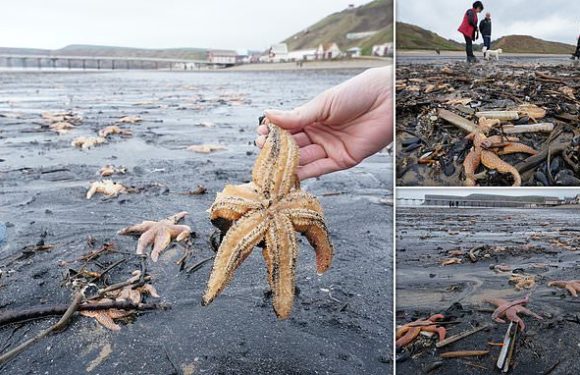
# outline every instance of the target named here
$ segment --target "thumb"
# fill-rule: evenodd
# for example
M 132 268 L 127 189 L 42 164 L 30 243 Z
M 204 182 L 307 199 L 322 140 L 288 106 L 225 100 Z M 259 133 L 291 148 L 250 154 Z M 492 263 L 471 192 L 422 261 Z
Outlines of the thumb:
M 283 128 L 292 132 L 300 131 L 305 127 L 319 121 L 322 116 L 324 105 L 324 101 L 319 97 L 307 103 L 292 110 L 288 111 L 272 109 L 267 110 L 264 112 L 267 118 L 273 123 Z

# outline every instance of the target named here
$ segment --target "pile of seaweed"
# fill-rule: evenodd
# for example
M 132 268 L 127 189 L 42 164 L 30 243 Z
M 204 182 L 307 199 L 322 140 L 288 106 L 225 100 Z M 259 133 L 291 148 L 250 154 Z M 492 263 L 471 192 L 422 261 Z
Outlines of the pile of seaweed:
M 519 153 L 501 156 L 502 160 L 515 167 L 519 173 L 524 186 L 580 186 L 580 70 L 570 65 L 469 65 L 457 63 L 443 66 L 413 65 L 400 66 L 397 70 L 397 181 L 399 185 L 446 186 L 465 185 L 464 159 L 473 147 L 473 142 L 467 136 L 477 129 L 479 119 L 484 112 L 487 119 L 495 118 L 498 123 L 489 132 L 488 136 L 517 137 L 519 142 L 535 149 L 538 153 L 534 155 Z M 508 186 L 514 183 L 512 176 L 480 165 L 476 172 L 477 184 L 483 186 Z

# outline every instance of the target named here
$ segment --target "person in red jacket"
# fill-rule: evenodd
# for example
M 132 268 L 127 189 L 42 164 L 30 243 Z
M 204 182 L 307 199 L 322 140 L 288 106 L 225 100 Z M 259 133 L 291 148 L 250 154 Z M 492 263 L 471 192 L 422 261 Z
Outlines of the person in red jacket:
M 481 13 L 483 11 L 484 7 L 481 1 L 477 1 L 473 4 L 472 9 L 467 10 L 465 14 L 462 22 L 458 30 L 465 37 L 467 60 L 469 63 L 473 63 L 477 61 L 474 55 L 473 50 L 473 42 L 478 39 L 479 35 L 478 24 L 478 13 Z

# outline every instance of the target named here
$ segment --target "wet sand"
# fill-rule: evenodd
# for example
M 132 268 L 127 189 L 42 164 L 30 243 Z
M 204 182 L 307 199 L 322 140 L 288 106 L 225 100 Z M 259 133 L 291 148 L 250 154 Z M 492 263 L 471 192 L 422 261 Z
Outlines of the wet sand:
M 448 351 L 490 349 L 490 354 L 480 358 L 448 359 L 430 374 L 487 374 L 495 372 L 495 365 L 500 347 L 488 346 L 488 342 L 502 342 L 508 324 L 493 323 L 491 318 L 494 306 L 483 301 L 488 297 L 511 299 L 522 297 L 531 289 L 516 290 L 509 280 L 511 273 L 494 272 L 491 267 L 498 264 L 510 265 L 513 273 L 534 275 L 536 282 L 527 307 L 545 319 L 541 320 L 523 316 L 527 328 L 518 341 L 512 374 L 571 374 L 580 372 L 577 356 L 580 343 L 580 300 L 573 298 L 563 290 L 546 286 L 550 280 L 578 278 L 580 263 L 578 259 L 580 215 L 578 209 L 460 209 L 432 208 L 397 208 L 397 301 L 396 322 L 401 324 L 442 312 L 450 320 L 461 323 L 448 326 L 448 337 L 488 323 L 493 327 L 440 349 L 435 349 L 435 339 L 422 338 L 398 354 L 397 374 L 424 373 L 429 366 L 441 360 L 438 354 Z M 450 258 L 451 250 L 464 251 L 461 264 L 441 266 L 439 260 Z M 489 253 L 490 257 L 482 256 L 473 264 L 467 255 L 469 250 L 480 245 L 485 246 L 483 253 Z
M 87 237 L 92 236 L 98 245 L 113 240 L 120 251 L 103 256 L 98 260 L 104 268 L 121 259 L 128 259 L 109 273 L 109 283 L 125 281 L 132 270 L 139 269 L 139 259 L 133 255 L 137 240 L 115 234 L 120 228 L 145 220 L 157 220 L 184 209 L 190 213 L 185 222 L 196 234 L 192 240 L 193 255 L 186 268 L 213 254 L 208 240 L 214 230 L 205 211 L 225 184 L 247 182 L 256 153 L 253 143 L 257 118 L 266 107 L 293 108 L 321 91 L 356 74 L 360 69 L 310 72 L 190 74 L 154 72 L 68 73 L 0 73 L 0 220 L 8 225 L 7 239 L 0 247 L 0 308 L 4 311 L 71 301 L 71 288 L 61 284 L 68 267 L 59 267 L 59 261 L 74 259 L 88 252 Z M 379 153 L 351 170 L 304 182 L 302 188 L 319 196 L 325 211 L 336 253 L 332 267 L 323 276 L 316 275 L 312 248 L 301 238 L 296 283 L 299 291 L 290 320 L 276 321 L 267 291 L 266 273 L 260 251 L 255 250 L 220 297 L 206 308 L 199 304 L 210 269 L 210 264 L 188 275 L 174 263 L 183 255 L 183 247 L 173 246 L 162 254 L 158 263 L 149 263 L 148 270 L 163 302 L 171 304 L 171 310 L 142 313 L 118 332 L 110 332 L 91 319 L 76 316 L 65 332 L 47 338 L 2 367 L 0 371 L 13 374 L 59 373 L 142 374 L 163 373 L 204 374 L 387 374 L 391 350 L 392 210 L 380 200 L 391 195 L 392 158 Z M 84 199 L 89 183 L 98 179 L 97 170 L 108 163 L 125 166 L 129 173 L 111 178 L 140 191 L 116 197 Z M 140 115 L 143 123 L 121 126 L 134 132 L 131 138 L 112 137 L 109 143 L 83 152 L 69 144 L 78 135 L 96 135 L 97 130 L 126 115 Z M 0 346 L 2 352 L 56 322 L 57 317 L 3 327 L 0 331 Z M 80 113 L 85 121 L 69 134 L 59 136 L 42 127 L 41 112 L 70 110 Z M 205 155 L 184 150 L 188 145 L 218 142 L 227 150 Z M 41 241 L 55 246 L 51 251 L 38 251 L 18 260 L 23 248 Z M 208 188 L 205 195 L 186 195 L 200 184 Z

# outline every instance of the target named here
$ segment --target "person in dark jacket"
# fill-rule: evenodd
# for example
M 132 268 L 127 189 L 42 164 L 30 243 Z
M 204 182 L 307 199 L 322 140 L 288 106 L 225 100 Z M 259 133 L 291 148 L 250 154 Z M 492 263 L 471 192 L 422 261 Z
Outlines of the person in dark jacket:
M 580 60 L 580 35 L 579 35 L 576 49 L 575 53 L 572 55 L 571 59 L 574 60 L 577 58 Z
M 491 49 L 491 39 L 492 27 L 491 14 L 488 12 L 485 17 L 480 23 L 479 26 L 479 30 L 481 35 L 483 39 L 484 46 L 487 50 Z M 485 58 L 486 54 L 484 51 L 484 56 Z
M 470 64 L 477 61 L 473 53 L 473 42 L 478 39 L 478 13 L 481 13 L 483 11 L 484 7 L 481 1 L 476 1 L 473 5 L 472 9 L 467 10 L 465 14 L 462 22 L 458 30 L 465 37 L 467 60 Z

